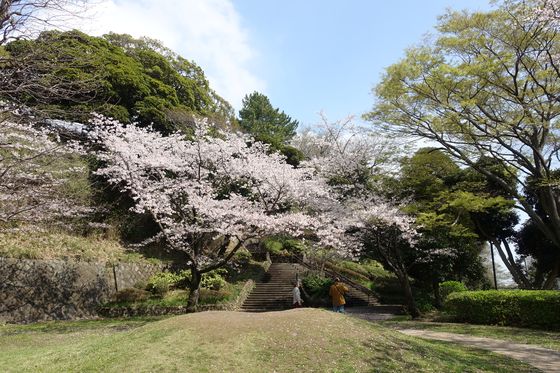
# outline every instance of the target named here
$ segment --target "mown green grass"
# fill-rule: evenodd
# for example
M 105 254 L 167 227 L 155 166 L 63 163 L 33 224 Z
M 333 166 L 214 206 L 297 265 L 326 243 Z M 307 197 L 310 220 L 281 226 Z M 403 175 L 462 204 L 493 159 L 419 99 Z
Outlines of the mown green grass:
M 83 320 L 71 321 L 51 321 L 20 325 L 16 324 L 10 324 L 0 325 L 0 337 L 4 337 L 12 335 L 21 334 L 37 335 L 44 334 L 61 334 L 81 332 L 92 332 L 121 331 L 123 330 L 133 329 L 147 324 L 151 322 L 159 321 L 169 316 L 150 316 L 148 317 L 120 318 Z
M 152 322 L 148 320 L 122 321 L 123 328 L 116 327 L 114 321 L 81 327 L 79 322 L 63 328 L 51 326 L 44 328 L 34 326 L 4 327 L 12 330 L 0 333 L 0 365 L 5 372 L 151 372 L 155 371 L 174 372 L 389 372 L 533 372 L 537 370 L 521 362 L 488 352 L 432 341 L 427 341 L 401 334 L 391 329 L 328 311 L 312 309 L 298 309 L 288 311 L 267 313 L 205 312 L 174 317 Z
M 429 330 L 433 331 L 454 333 L 485 337 L 509 341 L 515 343 L 532 344 L 551 349 L 560 351 L 560 332 L 556 332 L 533 329 L 511 327 L 479 325 L 452 323 L 425 322 L 411 321 L 399 321 L 392 320 L 383 322 L 380 324 L 400 329 L 407 328 Z

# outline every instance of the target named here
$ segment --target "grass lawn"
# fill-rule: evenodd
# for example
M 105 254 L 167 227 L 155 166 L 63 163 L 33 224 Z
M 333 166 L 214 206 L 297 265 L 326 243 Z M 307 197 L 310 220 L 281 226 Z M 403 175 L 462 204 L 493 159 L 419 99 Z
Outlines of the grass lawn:
M 434 331 L 473 335 L 474 336 L 485 337 L 509 341 L 516 343 L 532 344 L 558 351 L 560 351 L 560 332 L 554 332 L 541 330 L 511 327 L 478 325 L 454 323 L 425 322 L 415 321 L 397 321 L 389 320 L 381 323 L 382 325 L 396 328 L 423 329 Z
M 299 309 L 287 311 L 266 313 L 204 312 L 155 320 L 149 319 L 118 320 L 38 324 L 26 326 L 0 326 L 0 367 L 7 372 L 84 372 L 92 371 L 115 372 L 150 372 L 154 371 L 203 372 L 440 372 L 533 372 L 537 370 L 521 362 L 488 352 L 405 336 L 389 328 L 327 311 L 314 309 Z
M 21 259 L 57 259 L 87 261 L 103 261 L 114 262 L 118 261 L 131 262 L 152 262 L 157 263 L 158 261 L 154 259 L 147 259 L 138 253 L 128 252 L 118 241 L 95 236 L 84 237 L 61 232 L 51 231 L 28 231 L 24 230 L 22 231 L 14 231 L 0 232 L 0 257 L 16 258 Z

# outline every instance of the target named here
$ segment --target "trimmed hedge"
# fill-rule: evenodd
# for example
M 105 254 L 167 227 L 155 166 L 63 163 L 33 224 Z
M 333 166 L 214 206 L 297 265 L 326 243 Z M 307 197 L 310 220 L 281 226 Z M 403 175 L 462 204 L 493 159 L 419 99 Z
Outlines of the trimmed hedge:
M 477 324 L 498 325 L 560 329 L 560 291 L 528 290 L 507 290 L 501 291 L 490 290 L 486 291 L 470 291 L 451 293 L 445 301 L 445 308 L 459 321 Z

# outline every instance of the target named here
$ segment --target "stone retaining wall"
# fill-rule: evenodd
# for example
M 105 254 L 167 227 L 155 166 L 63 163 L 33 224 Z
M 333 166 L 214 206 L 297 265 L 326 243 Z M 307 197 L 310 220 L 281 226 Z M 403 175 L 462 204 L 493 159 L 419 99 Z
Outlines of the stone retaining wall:
M 119 263 L 115 265 L 103 263 L 95 263 L 55 260 L 28 260 L 5 258 L 0 258 L 0 322 L 24 323 L 47 320 L 58 320 L 84 318 L 96 316 L 96 311 L 99 305 L 109 300 L 116 291 L 133 286 L 140 282 L 145 282 L 151 275 L 164 269 L 163 265 L 157 265 L 133 263 Z

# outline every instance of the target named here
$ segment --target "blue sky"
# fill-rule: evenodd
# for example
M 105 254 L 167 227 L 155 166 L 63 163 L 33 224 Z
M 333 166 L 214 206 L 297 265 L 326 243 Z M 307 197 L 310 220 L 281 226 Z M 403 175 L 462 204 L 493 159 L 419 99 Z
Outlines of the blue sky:
M 374 101 L 371 91 L 386 67 L 400 59 L 405 49 L 421 42 L 426 33 L 434 31 L 438 15 L 444 14 L 446 8 L 479 10 L 490 9 L 488 0 L 350 0 L 344 1 L 320 0 L 102 0 L 87 23 L 82 20 L 73 26 L 91 34 L 99 35 L 111 31 L 155 38 L 185 57 L 193 60 L 203 68 L 213 88 L 239 110 L 243 96 L 256 90 L 267 95 L 273 104 L 306 126 L 319 122 L 318 112 L 322 110 L 333 121 L 351 114 L 359 116 L 370 109 Z
M 316 123 L 318 111 L 323 110 L 329 118 L 335 120 L 350 114 L 361 115 L 372 106 L 373 98 L 370 92 L 387 66 L 398 61 L 406 48 L 420 42 L 426 33 L 432 31 L 437 22 L 437 17 L 449 7 L 456 9 L 489 9 L 488 0 L 404 0 L 382 1 L 351 0 L 347 1 L 318 0 L 296 1 L 290 0 L 278 1 L 238 0 L 233 2 L 241 16 L 244 27 L 248 29 L 252 45 L 259 52 L 254 71 L 266 82 L 266 93 L 273 104 L 300 121 L 303 125 Z

